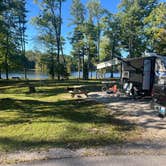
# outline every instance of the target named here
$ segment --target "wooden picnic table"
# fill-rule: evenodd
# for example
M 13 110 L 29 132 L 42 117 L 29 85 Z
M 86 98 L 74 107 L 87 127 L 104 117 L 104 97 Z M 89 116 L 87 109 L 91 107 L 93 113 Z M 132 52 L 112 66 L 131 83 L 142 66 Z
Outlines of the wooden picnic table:
M 77 85 L 75 86 L 69 87 L 67 88 L 69 93 L 71 94 L 71 97 L 75 97 L 75 95 L 84 94 L 87 98 L 88 96 L 88 94 L 86 93 L 88 93 L 85 85 Z

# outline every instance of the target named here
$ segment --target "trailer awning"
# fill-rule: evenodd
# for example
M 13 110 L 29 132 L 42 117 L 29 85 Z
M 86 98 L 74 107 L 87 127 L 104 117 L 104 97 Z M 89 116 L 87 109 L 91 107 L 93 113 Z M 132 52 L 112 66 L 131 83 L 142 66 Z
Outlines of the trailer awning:
M 113 59 L 105 62 L 104 62 L 97 64 L 97 69 L 101 69 L 111 67 L 111 66 L 120 64 L 120 61 L 116 58 Z

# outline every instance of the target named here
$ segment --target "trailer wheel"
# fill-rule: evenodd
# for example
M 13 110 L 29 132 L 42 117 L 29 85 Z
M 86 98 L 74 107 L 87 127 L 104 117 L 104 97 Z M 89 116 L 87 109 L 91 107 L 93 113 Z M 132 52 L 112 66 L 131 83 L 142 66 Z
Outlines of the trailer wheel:
M 102 91 L 106 91 L 107 89 L 107 87 L 102 87 Z

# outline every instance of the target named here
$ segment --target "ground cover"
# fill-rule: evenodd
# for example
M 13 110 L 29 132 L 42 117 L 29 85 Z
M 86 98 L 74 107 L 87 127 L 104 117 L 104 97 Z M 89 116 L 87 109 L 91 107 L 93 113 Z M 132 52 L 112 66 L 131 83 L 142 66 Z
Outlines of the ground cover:
M 128 122 L 124 120 L 119 120 L 108 112 L 103 104 L 96 102 L 76 98 L 72 98 L 66 89 L 67 87 L 80 84 L 87 85 L 87 90 L 89 87 L 89 91 L 99 90 L 98 82 L 92 81 L 85 82 L 85 81 L 77 82 L 79 81 L 71 81 L 60 82 L 52 81 L 31 81 L 27 82 L 19 81 L 10 81 L 8 82 L 4 81 L 0 82 L 0 153 L 21 150 L 27 150 L 44 149 L 56 147 L 73 148 L 90 147 L 121 143 L 133 137 L 136 130 L 136 128 Z M 28 92 L 28 84 L 33 84 L 36 88 L 36 93 L 30 94 Z

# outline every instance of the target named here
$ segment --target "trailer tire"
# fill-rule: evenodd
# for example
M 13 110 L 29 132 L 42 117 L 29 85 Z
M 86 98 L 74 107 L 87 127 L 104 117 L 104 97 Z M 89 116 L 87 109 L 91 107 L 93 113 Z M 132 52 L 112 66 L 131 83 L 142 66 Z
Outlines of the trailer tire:
M 102 91 L 107 91 L 107 87 L 102 87 Z

